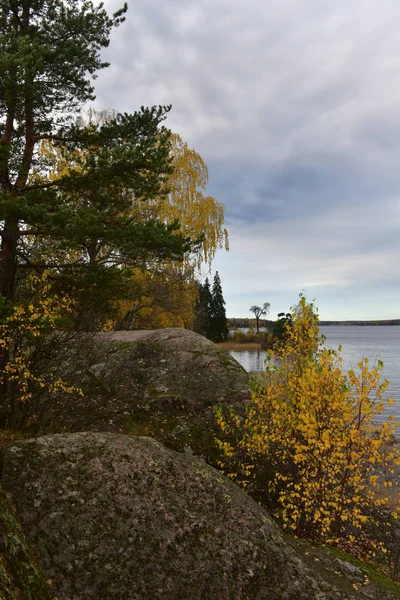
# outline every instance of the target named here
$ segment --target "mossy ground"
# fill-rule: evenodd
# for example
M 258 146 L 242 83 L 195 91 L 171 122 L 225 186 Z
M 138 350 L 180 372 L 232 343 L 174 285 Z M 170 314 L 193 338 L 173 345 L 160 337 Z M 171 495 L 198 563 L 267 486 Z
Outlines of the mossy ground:
M 306 560 L 320 570 L 322 574 L 327 573 L 335 575 L 348 582 L 359 592 L 365 595 L 364 597 L 376 600 L 395 599 L 400 599 L 400 584 L 395 582 L 375 566 L 365 561 L 362 561 L 355 557 L 339 549 L 323 544 L 319 544 L 306 540 L 295 540 L 295 544 Z

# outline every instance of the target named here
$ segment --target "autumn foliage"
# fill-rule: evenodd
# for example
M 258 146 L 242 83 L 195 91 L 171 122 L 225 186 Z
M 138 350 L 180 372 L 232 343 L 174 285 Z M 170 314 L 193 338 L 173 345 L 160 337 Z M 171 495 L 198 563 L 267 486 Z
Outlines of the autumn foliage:
M 392 502 L 394 488 L 400 485 L 394 471 L 400 463 L 399 454 L 392 442 L 394 431 L 393 418 L 378 424 L 376 418 L 392 400 L 383 400 L 389 382 L 380 380 L 383 364 L 379 361 L 370 368 L 366 358 L 360 361 L 357 370 L 343 371 L 341 353 L 324 347 L 324 339 L 319 333 L 317 311 L 301 295 L 299 306 L 292 312 L 293 322 L 287 328 L 284 342 L 275 354 L 271 353 L 267 362 L 264 379 L 255 385 L 251 403 L 244 416 L 217 410 L 217 419 L 223 433 L 220 445 L 226 455 L 222 465 L 227 473 L 271 507 L 284 527 L 296 535 L 320 540 L 330 544 L 363 544 L 364 550 L 374 553 L 378 547 L 385 552 L 384 544 L 373 539 L 377 526 L 387 528 L 390 518 L 398 516 Z
M 116 300 L 114 304 L 115 316 L 107 321 L 103 327 L 104 330 L 125 329 L 155 329 L 167 327 L 174 327 L 189 328 L 193 320 L 193 314 L 197 296 L 197 288 L 191 276 L 191 271 L 187 272 L 182 266 L 171 263 L 167 263 L 152 271 L 145 271 L 141 269 L 130 270 L 131 275 L 127 297 Z
M 52 243 L 48 240 L 37 249 L 40 256 L 46 253 L 64 264 L 72 259 L 85 272 L 89 270 L 103 274 L 113 275 L 116 284 L 120 275 L 121 285 L 114 290 L 109 281 L 104 285 L 97 281 L 96 292 L 109 299 L 104 308 L 104 315 L 95 315 L 90 329 L 101 328 L 107 330 L 115 328 L 132 329 L 147 329 L 163 327 L 192 327 L 195 316 L 196 302 L 198 296 L 195 275 L 204 263 L 210 266 L 217 250 L 221 248 L 228 249 L 228 234 L 223 225 L 225 208 L 217 199 L 205 194 L 208 178 L 208 169 L 200 155 L 183 141 L 178 134 L 171 134 L 168 141 L 170 166 L 162 192 L 155 196 L 138 200 L 129 188 L 115 189 L 113 219 L 127 219 L 141 228 L 147 223 L 159 223 L 166 227 L 173 228 L 174 234 L 193 241 L 192 253 L 188 251 L 178 258 L 162 252 L 157 256 L 137 247 L 134 252 L 125 254 L 107 239 L 109 231 L 115 229 L 115 225 L 109 221 L 101 235 L 96 231 L 94 236 L 84 236 L 79 247 L 73 251 L 67 247 L 60 251 L 58 240 Z M 90 152 L 72 151 L 67 147 L 47 140 L 41 144 L 41 155 L 51 166 L 50 180 L 55 181 L 72 176 L 76 172 L 81 173 L 92 157 Z M 74 200 L 84 216 L 88 203 L 95 208 L 98 203 L 98 194 L 86 192 Z M 88 132 L 95 122 L 106 124 L 112 119 L 112 114 L 89 112 Z M 117 260 L 119 269 L 110 270 L 112 260 Z M 85 296 L 96 296 L 91 289 L 85 289 Z M 96 310 L 85 306 L 81 312 L 90 313 Z M 100 314 L 101 304 L 94 300 Z M 118 194 L 123 197 L 123 202 L 117 201 Z M 94 221 L 101 220 L 99 214 Z M 134 238 L 134 231 L 129 237 Z
M 58 296 L 50 293 L 50 286 L 47 281 L 46 273 L 41 276 L 30 276 L 26 284 L 27 291 L 30 295 L 30 299 L 26 302 L 15 303 L 9 310 L 9 314 L 0 320 L 0 396 L 1 400 L 0 427 L 14 424 L 19 412 L 19 406 L 29 402 L 37 390 L 52 394 L 61 393 L 81 393 L 81 391 L 67 383 L 57 376 L 49 373 L 45 376 L 36 372 L 33 365 L 35 352 L 42 339 L 46 338 L 62 325 L 65 318 L 73 309 L 70 299 L 66 296 Z

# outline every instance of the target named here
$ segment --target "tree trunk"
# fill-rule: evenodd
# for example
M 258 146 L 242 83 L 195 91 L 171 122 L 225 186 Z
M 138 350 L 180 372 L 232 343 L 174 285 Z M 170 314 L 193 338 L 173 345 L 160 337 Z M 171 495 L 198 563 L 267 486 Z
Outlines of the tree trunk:
M 19 235 L 18 222 L 16 218 L 8 218 L 5 222 L 2 234 L 2 238 L 0 256 L 0 294 L 8 301 L 13 301 L 15 294 L 15 280 L 17 264 L 16 255 Z
M 18 224 L 18 220 L 14 218 L 7 218 L 5 222 L 2 234 L 0 257 L 0 294 L 5 298 L 7 302 L 13 302 L 15 294 L 15 280 L 17 263 L 16 254 L 19 235 Z M 14 384 L 6 379 L 0 385 L 0 427 L 4 428 L 9 424 L 10 416 L 13 412 L 15 408 L 14 404 L 15 400 L 13 391 Z M 4 348 L 0 350 L 0 372 L 5 373 L 7 365 L 9 361 L 9 348 Z

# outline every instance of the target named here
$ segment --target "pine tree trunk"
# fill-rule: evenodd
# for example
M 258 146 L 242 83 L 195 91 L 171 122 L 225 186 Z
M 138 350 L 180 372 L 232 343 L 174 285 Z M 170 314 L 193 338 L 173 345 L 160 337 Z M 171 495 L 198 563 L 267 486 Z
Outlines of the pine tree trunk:
M 19 233 L 17 220 L 14 217 L 6 219 L 2 235 L 0 258 L 0 294 L 8 301 L 13 301 L 15 294 L 15 282 L 17 262 L 16 257 Z
M 18 220 L 13 217 L 5 220 L 4 227 L 2 234 L 0 257 L 0 294 L 5 298 L 7 302 L 13 302 L 15 295 L 15 283 L 17 264 L 17 247 L 19 235 L 18 224 Z M 9 424 L 12 416 L 15 410 L 15 398 L 13 392 L 13 385 L 5 379 L 0 385 L 0 428 L 6 428 Z M 5 348 L 0 351 L 0 372 L 5 373 L 7 365 L 9 361 L 9 350 Z

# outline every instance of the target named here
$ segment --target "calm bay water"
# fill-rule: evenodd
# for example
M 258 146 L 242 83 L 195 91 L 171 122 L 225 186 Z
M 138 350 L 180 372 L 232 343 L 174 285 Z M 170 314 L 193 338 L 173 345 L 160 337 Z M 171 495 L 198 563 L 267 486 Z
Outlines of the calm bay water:
M 357 363 L 367 356 L 371 365 L 378 359 L 384 362 L 383 378 L 389 379 L 390 384 L 387 395 L 394 398 L 398 404 L 386 408 L 382 416 L 383 420 L 390 414 L 394 414 L 397 421 L 400 421 L 400 326 L 330 326 L 319 328 L 326 338 L 326 345 L 336 350 L 341 344 L 344 369 L 357 368 Z M 264 371 L 264 362 L 268 352 L 262 351 L 230 351 L 231 355 L 248 371 Z M 400 437 L 400 426 L 396 430 L 396 436 Z

